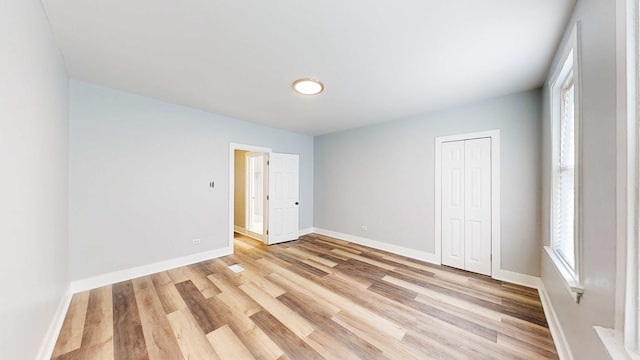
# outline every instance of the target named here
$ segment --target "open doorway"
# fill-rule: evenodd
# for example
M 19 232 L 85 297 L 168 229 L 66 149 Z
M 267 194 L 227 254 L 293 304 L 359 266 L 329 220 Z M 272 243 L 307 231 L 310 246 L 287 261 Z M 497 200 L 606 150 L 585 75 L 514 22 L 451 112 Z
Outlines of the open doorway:
M 234 232 L 248 236 L 265 243 L 267 242 L 268 206 L 267 200 L 268 190 L 268 175 L 267 170 L 268 152 L 261 152 L 241 150 L 237 149 L 234 153 L 234 158 L 235 162 L 234 167 L 235 176 L 234 187 Z
M 299 199 L 299 155 L 293 154 L 273 153 L 271 149 L 248 145 L 230 143 L 229 194 L 229 248 L 234 249 L 234 234 L 238 234 L 251 237 L 269 245 L 298 239 Z
M 246 212 L 246 225 L 247 231 L 258 236 L 263 237 L 266 233 L 267 213 L 268 213 L 266 197 L 268 192 L 268 176 L 266 175 L 268 154 L 264 153 L 249 152 L 245 154 L 246 166 L 246 194 L 245 198 Z
M 243 236 L 251 236 L 262 242 L 267 243 L 268 239 L 266 232 L 268 225 L 268 202 L 263 197 L 262 212 L 254 211 L 252 215 L 254 219 L 251 228 L 255 230 L 257 225 L 259 225 L 257 220 L 262 216 L 262 225 L 263 231 L 258 231 L 251 235 L 249 233 L 248 218 L 249 206 L 247 206 L 247 199 L 249 191 L 247 182 L 247 154 L 263 154 L 267 161 L 272 150 L 267 148 L 249 145 L 230 143 L 229 164 L 229 232 L 228 245 L 230 249 L 234 249 L 234 244 L 235 234 L 239 234 Z M 262 173 L 264 185 L 263 195 L 267 197 L 268 181 L 268 168 L 263 162 Z M 255 209 L 259 205 L 254 202 L 252 206 Z

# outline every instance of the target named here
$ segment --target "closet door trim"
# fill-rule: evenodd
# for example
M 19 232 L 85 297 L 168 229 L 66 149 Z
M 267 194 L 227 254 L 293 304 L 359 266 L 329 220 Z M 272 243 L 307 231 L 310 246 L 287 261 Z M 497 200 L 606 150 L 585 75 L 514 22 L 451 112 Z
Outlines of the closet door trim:
M 500 129 L 480 132 L 470 133 L 438 137 L 435 138 L 435 154 L 434 159 L 435 163 L 434 182 L 435 218 L 434 225 L 434 254 L 438 263 L 442 264 L 442 183 L 442 144 L 446 142 L 487 138 L 491 138 L 491 175 L 492 179 L 491 192 L 491 236 L 492 240 L 491 251 L 492 256 L 491 275 L 494 277 L 501 273 L 501 248 L 500 223 Z

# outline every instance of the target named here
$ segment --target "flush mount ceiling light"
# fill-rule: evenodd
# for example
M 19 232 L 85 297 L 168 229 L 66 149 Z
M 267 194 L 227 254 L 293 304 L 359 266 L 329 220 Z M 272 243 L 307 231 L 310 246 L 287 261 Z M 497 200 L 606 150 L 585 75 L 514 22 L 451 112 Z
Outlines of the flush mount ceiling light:
M 299 79 L 293 82 L 292 85 L 293 89 L 297 92 L 304 95 L 314 95 L 319 93 L 323 91 L 324 85 L 319 81 L 312 79 L 306 78 L 302 78 L 304 79 Z

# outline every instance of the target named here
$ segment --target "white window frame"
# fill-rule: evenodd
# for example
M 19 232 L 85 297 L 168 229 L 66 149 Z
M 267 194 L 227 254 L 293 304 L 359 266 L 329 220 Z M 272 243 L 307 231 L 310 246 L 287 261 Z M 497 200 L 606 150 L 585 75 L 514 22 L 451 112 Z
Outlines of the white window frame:
M 625 250 L 626 254 L 617 254 L 623 266 L 617 267 L 624 270 L 624 278 L 619 279 L 620 287 L 624 289 L 624 318 L 621 323 L 625 352 L 633 359 L 640 359 L 640 271 L 639 267 L 640 255 L 640 237 L 639 232 L 640 214 L 638 189 L 640 185 L 638 172 L 640 168 L 640 151 L 638 145 L 640 141 L 640 129 L 638 125 L 638 114 L 640 102 L 638 89 L 640 85 L 639 77 L 640 67 L 638 56 L 640 49 L 640 40 L 639 36 L 640 26 L 638 19 L 640 6 L 638 0 L 626 1 L 626 9 L 629 15 L 625 18 L 626 38 L 625 58 L 626 76 L 626 81 L 622 81 L 626 88 L 626 149 L 627 155 L 626 178 L 626 213 L 625 244 L 617 248 Z M 621 294 L 621 288 L 616 294 Z M 617 326 L 619 321 L 615 321 Z
M 617 26 L 616 43 L 616 53 L 623 56 L 617 56 L 616 100 L 617 124 L 617 189 L 616 193 L 617 235 L 615 325 L 613 329 L 594 326 L 595 330 L 613 359 L 640 359 L 640 243 L 639 228 L 640 218 L 639 197 L 640 177 L 638 172 L 640 168 L 640 129 L 638 115 L 640 111 L 639 105 L 640 65 L 639 61 L 640 41 L 640 25 L 638 21 L 640 4 L 638 0 L 616 0 L 616 22 Z
M 549 246 L 545 246 L 545 250 L 563 280 L 568 292 L 578 304 L 584 291 L 582 283 L 583 264 L 582 259 L 582 139 L 581 112 L 581 82 L 579 37 L 580 33 L 580 23 L 577 21 L 562 49 L 560 58 L 552 72 L 549 83 L 551 116 L 551 173 L 550 202 L 551 206 L 549 236 L 550 242 Z M 574 89 L 574 129 L 575 147 L 574 192 L 574 268 L 570 266 L 561 253 L 555 249 L 554 229 L 555 203 L 555 191 L 558 185 L 559 178 L 560 138 L 560 125 L 562 114 L 561 96 L 568 78 L 572 78 Z

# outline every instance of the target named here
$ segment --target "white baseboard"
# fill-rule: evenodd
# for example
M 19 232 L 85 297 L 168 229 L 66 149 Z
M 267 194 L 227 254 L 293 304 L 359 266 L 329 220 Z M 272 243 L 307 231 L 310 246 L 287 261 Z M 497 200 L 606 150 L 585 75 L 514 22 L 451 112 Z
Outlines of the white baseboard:
M 441 263 L 435 254 L 425 252 L 382 242 L 348 234 L 342 233 L 320 228 L 313 228 L 313 232 L 319 234 L 344 240 L 376 249 L 385 251 L 430 263 L 440 265 Z
M 541 280 L 538 289 L 539 294 L 550 331 L 555 344 L 559 359 L 562 360 L 572 360 L 574 359 L 567 340 L 563 331 L 559 320 L 542 281 Z
M 240 226 L 234 225 L 234 232 L 240 233 L 241 234 L 246 235 L 246 229 Z
M 312 233 L 314 232 L 314 228 L 312 227 L 308 227 L 310 228 L 300 229 L 298 232 L 299 236 L 307 235 Z
M 232 254 L 234 249 L 227 247 L 190 255 L 132 268 L 96 276 L 89 278 L 80 280 L 72 281 L 70 287 L 72 293 L 76 293 L 108 285 L 167 270 L 199 262 Z
M 520 273 L 514 272 L 507 270 L 501 269 L 496 273 L 492 274 L 492 278 L 498 280 L 507 282 L 535 289 L 539 289 L 541 285 L 541 279 L 538 277 Z
M 51 358 L 57 339 L 61 329 L 72 298 L 72 294 L 69 286 L 68 286 L 59 303 L 54 314 L 39 350 L 36 359 L 43 360 L 47 360 Z

